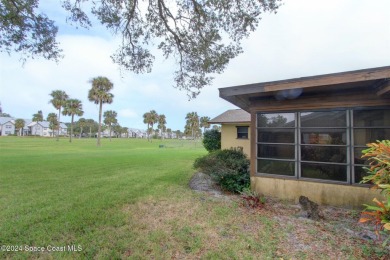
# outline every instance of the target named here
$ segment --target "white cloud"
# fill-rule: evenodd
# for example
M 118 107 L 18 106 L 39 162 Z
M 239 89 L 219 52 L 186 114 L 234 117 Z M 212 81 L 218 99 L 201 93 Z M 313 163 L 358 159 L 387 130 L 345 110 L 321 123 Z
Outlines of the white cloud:
M 122 109 L 120 110 L 119 110 L 118 114 L 120 117 L 129 118 L 137 118 L 138 116 L 137 112 L 131 109 Z

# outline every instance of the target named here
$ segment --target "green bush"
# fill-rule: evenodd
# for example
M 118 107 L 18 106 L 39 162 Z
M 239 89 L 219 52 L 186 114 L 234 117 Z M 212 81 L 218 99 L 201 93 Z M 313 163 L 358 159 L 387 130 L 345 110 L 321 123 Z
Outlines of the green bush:
M 248 188 L 250 184 L 249 161 L 245 154 L 243 152 L 242 148 L 233 148 L 229 149 L 221 150 L 214 151 L 205 156 L 199 158 L 195 160 L 194 164 L 194 168 L 201 170 L 204 173 L 209 175 L 224 189 L 228 191 L 237 193 L 241 192 L 244 188 Z
M 215 151 L 221 149 L 221 133 L 217 130 L 212 129 L 212 130 L 205 131 L 203 140 L 203 144 L 206 150 L 210 152 Z

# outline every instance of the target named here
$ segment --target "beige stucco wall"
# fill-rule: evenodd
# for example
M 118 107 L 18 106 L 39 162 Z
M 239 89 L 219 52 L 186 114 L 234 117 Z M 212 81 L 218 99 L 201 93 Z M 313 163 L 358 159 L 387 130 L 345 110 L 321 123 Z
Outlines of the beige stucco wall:
M 232 147 L 242 147 L 245 154 L 249 157 L 250 157 L 250 127 L 248 130 L 248 139 L 237 139 L 237 130 L 236 126 L 249 126 L 249 122 L 248 124 L 222 124 L 221 129 L 221 148 L 224 149 L 228 149 Z
M 321 205 L 327 205 L 340 206 L 352 208 L 363 208 L 362 204 L 372 204 L 372 199 L 376 197 L 377 199 L 385 200 L 378 191 L 371 190 L 367 187 L 361 187 L 346 185 L 342 185 L 323 183 L 275 178 L 252 176 L 251 179 L 251 183 L 252 189 L 256 190 L 258 193 L 268 196 L 277 197 L 283 199 L 298 201 L 299 196 L 303 195 L 307 197 L 311 200 Z

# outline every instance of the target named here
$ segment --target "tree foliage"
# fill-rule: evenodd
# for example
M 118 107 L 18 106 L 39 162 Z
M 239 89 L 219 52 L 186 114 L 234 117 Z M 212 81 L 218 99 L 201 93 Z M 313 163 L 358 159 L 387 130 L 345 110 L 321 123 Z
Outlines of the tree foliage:
M 217 130 L 213 129 L 211 130 L 209 130 L 204 133 L 203 144 L 206 150 L 210 152 L 221 149 L 221 132 Z
M 121 36 L 122 40 L 117 50 L 112 56 L 112 60 L 123 68 L 138 73 L 150 72 L 156 56 L 151 50 L 159 49 L 165 58 L 174 58 L 177 64 L 174 76 L 177 88 L 186 90 L 190 98 L 194 98 L 200 92 L 201 88 L 211 83 L 213 74 L 223 72 L 230 60 L 242 52 L 241 41 L 257 28 L 262 14 L 266 12 L 276 12 L 280 4 L 280 0 L 240 0 L 236 1 L 226 0 L 177 0 L 173 1 L 161 0 L 138 1 L 120 0 L 103 0 L 99 1 L 77 0 L 62 0 L 62 5 L 69 14 L 68 21 L 87 28 L 92 24 L 88 14 L 92 14 L 110 31 L 115 35 Z M 9 52 L 14 51 L 56 60 L 62 56 L 56 40 L 57 26 L 44 14 L 37 14 L 39 0 L 0 0 L 1 50 Z
M 62 57 L 58 42 L 56 40 L 58 29 L 53 20 L 51 20 L 44 14 L 37 12 L 39 0 L 1 0 L 0 5 L 0 51 L 9 53 L 14 52 L 20 52 L 22 55 L 22 59 L 33 58 L 37 56 L 41 56 L 47 59 L 59 61 L 57 60 Z

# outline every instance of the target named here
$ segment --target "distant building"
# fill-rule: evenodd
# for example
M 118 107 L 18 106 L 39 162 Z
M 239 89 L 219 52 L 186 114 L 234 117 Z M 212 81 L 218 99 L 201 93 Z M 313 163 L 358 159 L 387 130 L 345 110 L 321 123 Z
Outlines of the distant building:
M 22 119 L 25 121 L 25 125 L 23 128 L 22 135 L 26 136 L 30 135 L 34 135 L 46 137 L 50 137 L 56 134 L 57 130 L 54 131 L 50 129 L 50 124 L 48 121 L 34 122 L 30 119 Z M 0 136 L 6 136 L 15 134 L 15 118 L 11 117 L 0 117 Z M 63 123 L 60 123 L 60 131 L 59 136 L 63 136 L 67 135 L 67 131 L 68 127 Z
M 14 119 L 10 117 L 0 117 L 0 136 L 6 136 L 11 135 L 15 133 L 15 128 Z

